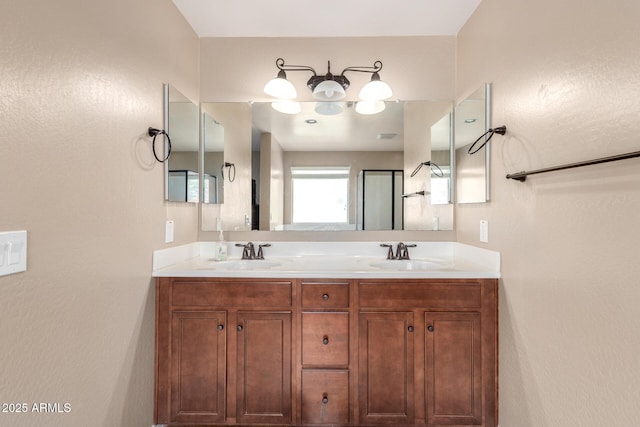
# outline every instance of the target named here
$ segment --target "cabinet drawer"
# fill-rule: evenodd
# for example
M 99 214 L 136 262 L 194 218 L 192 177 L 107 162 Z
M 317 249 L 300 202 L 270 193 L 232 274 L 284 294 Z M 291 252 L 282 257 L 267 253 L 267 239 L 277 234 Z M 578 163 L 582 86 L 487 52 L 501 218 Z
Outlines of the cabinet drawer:
M 173 306 L 209 306 L 226 307 L 230 306 L 269 307 L 289 307 L 292 303 L 292 283 L 287 281 L 279 282 L 267 281 L 263 282 L 259 281 L 246 282 L 242 281 L 232 281 L 185 279 L 183 280 L 175 280 L 172 285 L 172 292 L 171 297 Z
M 302 313 L 302 362 L 303 366 L 309 366 L 318 367 L 322 366 L 341 367 L 347 367 L 349 363 L 349 317 L 348 313 Z
M 421 281 L 404 281 L 400 283 L 388 281 L 360 281 L 359 286 L 359 302 L 361 307 L 386 307 L 390 308 L 409 307 L 452 308 L 474 308 L 479 309 L 481 305 L 481 287 L 479 283 L 470 281 L 459 281 L 428 283 Z
M 302 306 L 306 308 L 347 308 L 349 305 L 349 288 L 348 283 L 310 283 L 302 282 Z
M 349 384 L 348 371 L 308 370 L 303 370 L 302 375 L 302 424 L 345 425 L 349 424 L 349 397 L 348 388 Z

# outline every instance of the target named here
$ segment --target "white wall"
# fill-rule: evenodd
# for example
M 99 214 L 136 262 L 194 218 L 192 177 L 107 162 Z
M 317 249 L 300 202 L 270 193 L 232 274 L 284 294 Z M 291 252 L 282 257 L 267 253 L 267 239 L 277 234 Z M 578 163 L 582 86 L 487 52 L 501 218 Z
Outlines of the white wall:
M 459 35 L 457 91 L 460 99 L 487 81 L 493 83 L 493 126 L 507 125 L 508 135 L 492 139 L 492 201 L 486 204 L 457 206 L 457 232 L 460 241 L 478 244 L 479 219 L 489 219 L 490 243 L 485 246 L 502 252 L 503 270 L 500 298 L 500 425 L 504 427 L 637 426 L 640 409 L 640 318 L 638 314 L 640 265 L 637 250 L 640 239 L 640 159 L 630 160 L 528 177 L 526 184 L 504 179 L 508 173 L 640 150 L 637 119 L 640 108 L 640 57 L 638 53 L 640 5 L 637 1 L 617 0 L 610 2 L 484 0 Z
M 30 414 L 0 414 L 0 426 L 82 427 L 87 426 L 151 426 L 153 417 L 154 315 L 154 289 L 151 277 L 151 251 L 164 247 L 164 220 L 175 219 L 176 245 L 197 239 L 197 209 L 192 205 L 163 202 L 163 166 L 153 159 L 149 138 L 144 136 L 146 128 L 163 126 L 163 83 L 169 82 L 196 103 L 199 99 L 199 50 L 196 36 L 169 0 L 113 0 L 106 2 L 79 0 L 43 1 L 25 0 L 1 3 L 0 11 L 0 166 L 0 231 L 26 229 L 29 233 L 28 272 L 0 277 L 0 402 L 27 402 Z M 31 404 L 40 403 L 70 403 L 70 414 L 31 414 Z

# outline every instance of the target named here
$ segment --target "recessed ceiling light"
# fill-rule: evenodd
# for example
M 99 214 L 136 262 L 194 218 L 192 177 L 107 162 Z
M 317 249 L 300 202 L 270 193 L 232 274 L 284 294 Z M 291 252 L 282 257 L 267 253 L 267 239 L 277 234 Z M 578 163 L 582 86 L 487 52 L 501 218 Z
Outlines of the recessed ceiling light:
M 317 120 L 315 119 L 309 119 L 305 120 L 305 123 L 310 124 L 316 124 L 317 122 Z

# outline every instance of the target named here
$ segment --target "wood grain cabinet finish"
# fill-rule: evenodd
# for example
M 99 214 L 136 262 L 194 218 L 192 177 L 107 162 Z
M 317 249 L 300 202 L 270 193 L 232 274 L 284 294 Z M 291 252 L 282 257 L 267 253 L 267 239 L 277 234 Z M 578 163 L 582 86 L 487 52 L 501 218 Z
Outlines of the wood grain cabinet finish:
M 340 313 L 314 312 L 304 312 L 302 315 L 302 363 L 303 367 L 348 367 L 349 363 L 349 312 Z
M 359 386 L 360 420 L 363 425 L 401 425 L 405 426 L 414 424 L 414 378 L 413 374 L 414 358 L 413 312 L 367 312 L 360 314 L 358 347 L 359 351 Z
M 226 313 L 219 311 L 177 311 L 172 313 L 171 344 L 173 357 L 171 363 L 171 422 L 181 422 L 223 421 L 224 417 L 224 410 L 226 338 Z
M 345 370 L 305 369 L 302 373 L 301 401 L 302 421 L 303 425 L 348 425 L 349 421 L 349 372 Z
M 283 313 L 261 312 L 240 312 L 237 317 L 238 323 L 236 330 L 238 335 L 237 342 L 237 419 L 240 424 L 287 424 L 291 422 L 291 314 L 287 312 Z
M 251 425 L 274 426 L 333 426 L 498 427 L 497 279 L 298 279 L 158 278 L 156 298 L 156 356 L 155 423 L 170 426 L 195 426 L 202 427 Z

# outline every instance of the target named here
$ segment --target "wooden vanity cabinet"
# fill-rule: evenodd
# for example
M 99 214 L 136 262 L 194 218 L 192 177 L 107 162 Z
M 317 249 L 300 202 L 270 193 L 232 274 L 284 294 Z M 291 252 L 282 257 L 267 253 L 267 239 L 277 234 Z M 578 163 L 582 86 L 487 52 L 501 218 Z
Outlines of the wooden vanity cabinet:
M 363 280 L 358 282 L 360 322 L 359 339 L 359 386 L 360 420 L 362 425 L 487 426 L 497 427 L 497 280 L 462 279 L 458 280 L 417 280 Z
M 350 373 L 352 352 L 350 345 L 351 324 L 349 306 L 351 286 L 350 281 L 304 280 L 300 282 L 301 291 L 300 308 L 301 339 L 299 344 L 301 356 L 299 370 L 301 374 L 300 413 L 299 422 L 303 425 L 329 425 L 346 426 L 350 425 L 350 390 L 351 378 Z
M 160 278 L 157 283 L 156 370 L 156 424 L 179 425 L 258 424 L 291 424 L 292 400 L 291 380 L 292 364 L 292 282 L 248 279 Z
M 155 423 L 171 426 L 221 426 L 244 425 L 336 426 L 497 427 L 497 279 L 298 279 L 158 278 L 157 285 Z

